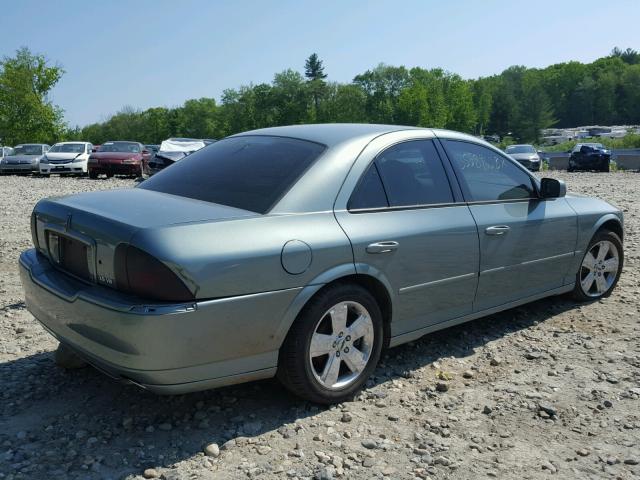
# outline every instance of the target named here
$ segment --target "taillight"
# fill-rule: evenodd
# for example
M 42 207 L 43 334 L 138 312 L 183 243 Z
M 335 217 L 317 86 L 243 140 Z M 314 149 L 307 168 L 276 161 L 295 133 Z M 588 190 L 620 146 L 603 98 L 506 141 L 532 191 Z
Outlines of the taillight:
M 117 247 L 115 255 L 115 276 L 117 289 L 146 299 L 170 302 L 180 302 L 193 301 L 195 297 L 178 276 L 169 268 L 153 256 L 133 246 L 122 244 Z
M 39 244 L 37 236 L 37 218 L 35 213 L 34 211 L 31 215 L 30 224 L 31 222 L 31 228 L 32 240 L 35 248 L 39 250 Z

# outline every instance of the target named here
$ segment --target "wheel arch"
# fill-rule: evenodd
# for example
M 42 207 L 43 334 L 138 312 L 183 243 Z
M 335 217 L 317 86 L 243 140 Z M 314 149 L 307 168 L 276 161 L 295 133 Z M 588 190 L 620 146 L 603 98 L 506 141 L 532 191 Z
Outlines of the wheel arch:
M 624 236 L 624 232 L 622 223 L 618 217 L 612 214 L 603 217 L 597 222 L 591 236 L 591 238 L 599 231 L 603 230 L 607 230 L 611 231 L 617 235 L 622 242 Z
M 350 264 L 337 267 L 322 274 L 301 290 L 290 305 L 280 324 L 276 334 L 280 349 L 293 323 L 310 300 L 322 291 L 339 283 L 349 283 L 356 284 L 366 289 L 375 299 L 382 312 L 384 329 L 384 340 L 383 347 L 386 348 L 389 344 L 394 300 L 391 287 L 386 277 L 376 270 L 363 271 L 358 269 L 358 265 Z

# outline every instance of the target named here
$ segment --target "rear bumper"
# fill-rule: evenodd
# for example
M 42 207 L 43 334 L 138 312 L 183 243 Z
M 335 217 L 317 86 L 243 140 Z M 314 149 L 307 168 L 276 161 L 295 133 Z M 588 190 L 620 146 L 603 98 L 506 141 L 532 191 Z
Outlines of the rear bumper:
M 8 164 L 0 163 L 0 173 L 27 173 L 38 172 L 38 164 L 31 164 L 33 163 L 25 164 Z
M 89 362 L 112 377 L 131 382 L 157 393 L 178 394 L 269 377 L 275 374 L 281 338 L 277 334 L 281 321 L 300 289 L 292 289 L 184 304 L 144 305 L 141 301 L 105 287 L 86 284 L 55 269 L 44 256 L 31 249 L 22 254 L 19 261 L 27 308 L 51 334 L 77 352 Z

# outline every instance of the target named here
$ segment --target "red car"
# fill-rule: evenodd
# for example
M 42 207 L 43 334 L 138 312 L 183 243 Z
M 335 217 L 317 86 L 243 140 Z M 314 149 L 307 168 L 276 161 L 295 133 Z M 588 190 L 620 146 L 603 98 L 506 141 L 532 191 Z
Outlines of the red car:
M 88 173 L 90 178 L 95 179 L 101 174 L 105 174 L 109 179 L 115 175 L 120 175 L 138 177 L 144 176 L 147 171 L 150 154 L 141 143 L 128 141 L 111 141 L 103 143 L 95 152 L 92 152 L 88 160 Z

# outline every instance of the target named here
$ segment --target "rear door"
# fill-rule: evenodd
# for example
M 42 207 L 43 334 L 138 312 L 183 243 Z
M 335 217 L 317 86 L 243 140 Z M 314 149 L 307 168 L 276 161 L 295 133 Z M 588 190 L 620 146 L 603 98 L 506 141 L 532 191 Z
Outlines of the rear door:
M 477 284 L 479 254 L 477 230 L 469 209 L 462 201 L 456 184 L 452 190 L 449 176 L 429 132 L 398 132 L 378 137 L 363 151 L 347 179 L 336 202 L 335 215 L 352 243 L 357 273 L 373 275 L 381 280 L 392 293 L 393 308 L 392 337 L 470 313 Z
M 570 265 L 572 265 L 577 237 L 577 216 L 564 198 L 539 199 L 535 182 L 527 171 L 511 159 L 488 147 L 467 141 L 442 139 L 442 143 L 455 170 L 465 197 L 478 227 L 480 243 L 480 275 L 474 310 L 479 311 L 545 292 L 562 286 Z

